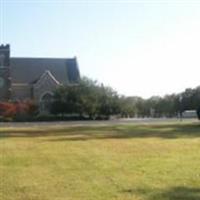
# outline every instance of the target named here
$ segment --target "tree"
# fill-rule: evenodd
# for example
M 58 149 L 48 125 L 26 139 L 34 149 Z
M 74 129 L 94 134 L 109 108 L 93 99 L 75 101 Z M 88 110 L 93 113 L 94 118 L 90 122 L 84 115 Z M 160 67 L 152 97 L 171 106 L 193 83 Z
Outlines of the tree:
M 200 119 L 200 105 L 197 110 L 197 114 L 199 121 Z
M 118 95 L 113 89 L 109 87 L 105 87 L 104 85 L 85 77 L 83 77 L 77 85 L 73 85 L 63 86 L 57 89 L 54 93 L 54 100 L 51 107 L 51 112 L 54 114 L 71 114 L 75 113 L 81 116 L 88 116 L 91 120 L 99 116 L 105 116 L 109 117 L 110 115 L 119 113 Z
M 180 110 L 197 109 L 199 105 L 200 99 L 200 87 L 193 89 L 187 89 L 183 92 L 178 94 L 165 95 L 164 97 L 154 96 L 148 99 L 144 99 L 140 97 L 131 97 L 121 96 L 115 91 L 111 88 L 97 82 L 86 77 L 83 77 L 78 84 L 74 85 L 63 86 L 57 89 L 54 93 L 54 101 L 52 105 L 52 113 L 57 114 L 71 114 L 75 113 L 81 116 L 88 116 L 92 119 L 102 116 L 106 116 L 107 118 L 111 115 L 121 114 L 122 117 L 132 117 L 136 116 L 141 117 L 173 117 L 177 116 Z M 179 101 L 181 95 L 183 101 Z

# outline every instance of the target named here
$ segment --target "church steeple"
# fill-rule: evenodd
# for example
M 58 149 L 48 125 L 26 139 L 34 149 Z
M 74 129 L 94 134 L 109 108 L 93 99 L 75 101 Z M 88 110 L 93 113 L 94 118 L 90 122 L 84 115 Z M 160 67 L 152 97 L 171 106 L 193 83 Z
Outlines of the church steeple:
M 8 44 L 6 45 L 0 45 L 0 66 L 3 67 L 9 67 L 10 63 L 10 45 Z
M 8 44 L 6 45 L 0 45 L 0 101 L 6 101 L 10 99 L 11 87 L 10 70 L 10 45 Z

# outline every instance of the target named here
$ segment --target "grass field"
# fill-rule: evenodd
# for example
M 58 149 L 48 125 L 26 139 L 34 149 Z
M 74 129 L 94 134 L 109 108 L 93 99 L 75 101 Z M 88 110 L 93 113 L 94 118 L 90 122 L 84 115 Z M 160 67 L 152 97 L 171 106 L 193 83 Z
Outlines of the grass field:
M 168 124 L 164 124 L 107 126 L 103 127 L 63 127 L 65 126 L 50 128 L 46 127 L 22 128 L 0 128 L 0 199 L 3 200 L 131 200 L 200 200 L 200 124 L 196 123 L 179 123 Z

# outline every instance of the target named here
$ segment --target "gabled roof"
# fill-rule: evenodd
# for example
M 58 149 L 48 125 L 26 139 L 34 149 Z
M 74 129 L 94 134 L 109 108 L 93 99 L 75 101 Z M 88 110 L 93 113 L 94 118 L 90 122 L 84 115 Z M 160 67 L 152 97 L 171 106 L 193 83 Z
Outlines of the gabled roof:
M 35 81 L 34 82 L 33 84 L 37 86 L 38 85 L 39 85 L 43 82 L 50 78 L 56 85 L 60 85 L 60 82 L 57 80 L 56 79 L 51 73 L 49 70 L 47 70 L 39 77 L 40 78 Z
M 25 58 L 13 57 L 11 58 L 10 59 L 10 66 L 12 81 L 12 83 L 32 83 L 36 80 L 38 80 L 44 72 L 48 70 L 53 76 L 59 82 L 63 84 L 71 83 L 75 83 L 79 81 L 80 77 L 79 71 L 77 63 L 76 58 L 67 59 L 63 58 Z

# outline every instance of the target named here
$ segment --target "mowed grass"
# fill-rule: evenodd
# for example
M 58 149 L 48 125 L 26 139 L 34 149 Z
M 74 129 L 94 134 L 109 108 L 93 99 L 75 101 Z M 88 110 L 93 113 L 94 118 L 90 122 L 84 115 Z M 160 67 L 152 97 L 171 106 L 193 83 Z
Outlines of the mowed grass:
M 186 123 L 168 124 L 143 125 L 100 126 L 98 127 L 63 127 L 65 126 L 48 127 L 0 128 L 0 199 L 3 200 L 200 200 L 200 124 L 196 123 Z

